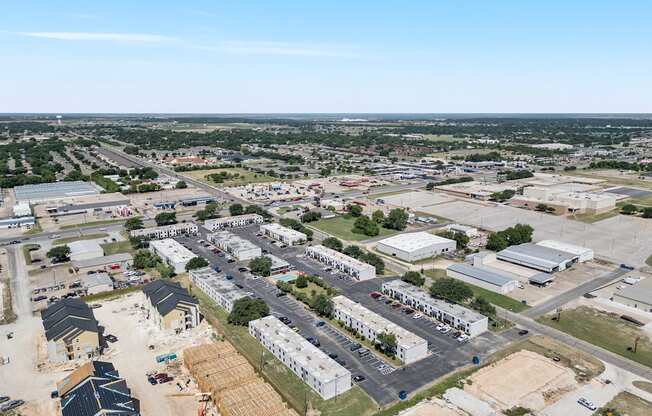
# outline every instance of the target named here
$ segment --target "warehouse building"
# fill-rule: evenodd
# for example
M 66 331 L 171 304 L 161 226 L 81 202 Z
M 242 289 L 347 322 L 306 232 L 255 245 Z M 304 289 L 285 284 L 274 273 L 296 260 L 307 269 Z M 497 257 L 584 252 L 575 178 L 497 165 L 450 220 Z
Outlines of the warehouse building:
M 396 338 L 396 357 L 405 364 L 409 364 L 424 358 L 428 355 L 428 344 L 426 340 L 397 325 L 357 303 L 341 295 L 333 298 L 333 314 L 334 318 L 346 325 L 374 343 L 378 342 L 378 336 L 382 334 L 393 334 Z
M 116 254 L 105 256 L 82 260 L 72 261 L 72 264 L 76 271 L 80 273 L 84 273 L 89 270 L 95 270 L 98 268 L 107 268 L 113 270 L 118 270 L 120 269 L 125 270 L 133 264 L 133 256 L 129 253 L 116 253 Z
M 100 194 L 100 190 L 90 182 L 76 181 L 64 181 L 60 182 L 56 182 L 36 184 L 17 186 L 13 188 L 15 197 L 17 203 L 26 202 L 32 204 L 41 202 L 54 201 L 67 198 L 84 195 L 95 195 Z
M 29 203 L 24 201 L 13 206 L 13 209 L 14 217 L 23 217 L 32 216 L 32 211 Z
M 227 228 L 243 227 L 254 224 L 261 224 L 264 222 L 264 218 L 258 214 L 246 214 L 242 215 L 232 216 L 206 220 L 203 227 L 210 231 L 214 231 L 221 230 Z
M 84 301 L 78 298 L 67 298 L 54 303 L 40 313 L 46 337 L 48 358 L 52 362 L 62 362 L 84 358 L 91 358 L 100 354 L 100 331 L 93 312 Z
M 376 270 L 374 266 L 360 261 L 356 259 L 321 245 L 307 247 L 305 251 L 305 255 L 318 261 L 326 265 L 334 268 L 358 280 L 366 280 L 376 278 Z
M 446 231 L 458 232 L 463 234 L 469 238 L 474 238 L 479 236 L 479 232 L 477 228 L 459 224 L 450 224 L 446 226 Z
M 408 262 L 413 262 L 436 256 L 443 253 L 452 252 L 456 251 L 456 241 L 434 235 L 427 232 L 417 232 L 415 233 L 405 233 L 384 239 L 378 242 L 376 249 L 382 253 L 387 254 Z
M 559 241 L 553 240 L 544 240 L 535 244 L 542 246 L 576 255 L 578 256 L 578 262 L 583 263 L 594 259 L 594 251 L 591 249 L 579 246 L 574 245 Z
M 82 281 L 82 287 L 86 290 L 86 295 L 91 295 L 106 292 L 113 291 L 114 288 L 112 279 L 108 274 L 102 272 L 83 276 Z
M 158 239 L 171 238 L 180 235 L 196 235 L 199 231 L 198 225 L 193 222 L 183 222 L 185 223 L 180 223 L 134 230 L 130 231 L 130 237 L 145 237 L 151 239 Z
M 410 284 L 399 280 L 392 280 L 382 284 L 382 292 L 386 295 L 429 316 L 433 317 L 442 322 L 473 337 L 480 335 L 488 330 L 488 318 L 485 316 L 462 306 L 431 297 L 429 294 Z
M 514 276 L 510 276 L 505 272 L 501 270 L 492 268 L 488 266 L 475 266 L 471 264 L 463 263 L 450 265 L 446 270 L 447 276 L 498 293 L 505 294 L 510 292 L 518 287 L 518 281 Z
M 510 201 L 510 205 L 525 208 L 534 209 L 543 204 L 555 213 L 559 215 L 570 213 L 579 214 L 598 214 L 610 211 L 615 208 L 616 198 L 613 194 L 607 193 L 599 193 L 568 191 L 569 187 L 565 186 L 542 187 L 538 186 L 528 186 L 523 189 L 523 195 L 514 197 Z
M 180 199 L 179 201 L 182 206 L 187 207 L 192 206 L 205 205 L 211 203 L 217 202 L 216 199 L 210 196 L 200 196 L 202 197 L 197 197 Z
M 140 401 L 132 396 L 125 379 L 121 377 L 112 363 L 100 361 L 89 361 L 69 374 L 62 380 L 57 383 L 57 392 L 61 402 L 61 416 L 94 416 L 101 415 L 140 416 Z
M 35 224 L 35 217 L 31 216 L 26 217 L 10 218 L 4 219 L 0 219 L 0 229 L 18 228 L 23 227 L 28 229 L 32 228 Z
M 652 312 L 652 278 L 648 278 L 632 285 L 628 285 L 624 288 L 613 293 L 613 301 L 634 308 L 647 312 Z
M 55 204 L 49 204 L 44 207 L 46 214 L 53 218 L 74 215 L 85 215 L 110 214 L 118 216 L 130 216 L 132 212 L 129 206 L 130 200 L 120 193 L 106 193 L 108 194 L 93 195 L 92 197 L 86 196 L 74 198 L 67 198 Z
M 291 246 L 304 243 L 307 241 L 307 235 L 305 234 L 287 227 L 285 227 L 277 223 L 268 223 L 260 226 L 260 230 L 264 235 L 281 242 L 287 245 Z
M 182 288 L 180 284 L 161 279 L 150 282 L 143 287 L 143 292 L 147 299 L 148 312 L 149 318 L 153 320 L 157 326 L 164 330 L 174 331 L 176 333 L 195 327 L 200 323 L 200 315 L 198 302 L 191 296 L 185 288 Z
M 207 235 L 208 241 L 212 243 L 220 249 L 240 261 L 249 260 L 262 256 L 262 249 L 251 242 L 227 231 L 221 231 Z
M 579 255 L 578 255 L 531 243 L 527 243 L 518 245 L 511 246 L 497 253 L 496 258 L 500 260 L 520 265 L 548 273 L 563 271 L 579 260 Z
M 183 273 L 187 264 L 192 258 L 197 257 L 195 254 L 176 241 L 168 238 L 169 239 L 158 240 L 150 242 L 149 246 L 149 250 L 160 257 L 163 261 L 173 268 L 175 273 Z
M 325 400 L 335 397 L 350 390 L 352 386 L 351 379 L 351 373 L 320 350 L 291 329 L 274 316 L 269 316 L 249 322 L 249 333 L 256 339 L 279 360 L 297 375 L 303 381 L 307 384 Z
M 230 313 L 234 304 L 237 300 L 250 296 L 250 293 L 237 288 L 234 283 L 225 279 L 223 275 L 206 266 L 205 268 L 190 270 L 190 281 L 194 284 L 221 307 Z
M 104 250 L 98 242 L 94 240 L 82 240 L 78 241 L 74 241 L 67 244 L 70 249 L 70 261 L 79 261 L 92 259 L 97 258 L 104 256 Z

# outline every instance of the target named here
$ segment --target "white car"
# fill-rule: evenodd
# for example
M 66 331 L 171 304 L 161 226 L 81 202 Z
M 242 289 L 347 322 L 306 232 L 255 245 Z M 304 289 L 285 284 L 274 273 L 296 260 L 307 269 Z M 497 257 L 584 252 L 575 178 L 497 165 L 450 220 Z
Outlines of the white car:
M 584 398 L 580 398 L 578 401 L 579 404 L 587 408 L 592 411 L 598 410 L 597 409 L 597 407 L 590 401 Z
M 445 334 L 451 331 L 451 327 L 447 325 L 444 325 L 440 331 L 441 332 Z
M 457 339 L 458 342 L 462 343 L 468 341 L 470 337 L 468 335 L 464 334 L 461 334 Z
M 440 331 L 444 328 L 444 324 L 440 324 L 442 323 L 438 324 L 436 327 L 436 330 Z
M 422 317 L 423 315 L 420 313 L 415 313 L 412 318 L 414 319 L 418 319 Z

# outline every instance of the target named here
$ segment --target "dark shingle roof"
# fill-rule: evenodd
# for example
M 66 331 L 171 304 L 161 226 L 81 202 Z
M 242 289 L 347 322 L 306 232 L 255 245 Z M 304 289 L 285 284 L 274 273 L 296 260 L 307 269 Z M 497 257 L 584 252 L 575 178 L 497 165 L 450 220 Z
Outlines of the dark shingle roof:
M 160 314 L 164 316 L 181 304 L 190 304 L 195 305 L 199 303 L 188 293 L 186 289 L 181 287 L 180 284 L 160 279 L 147 284 L 143 289 L 143 291 L 150 301 L 157 309 Z
M 63 337 L 67 339 L 75 336 L 83 331 L 99 332 L 98 325 L 93 313 L 86 303 L 80 299 L 72 298 L 68 298 L 59 301 L 53 304 L 42 312 L 42 321 L 47 341 L 59 339 Z

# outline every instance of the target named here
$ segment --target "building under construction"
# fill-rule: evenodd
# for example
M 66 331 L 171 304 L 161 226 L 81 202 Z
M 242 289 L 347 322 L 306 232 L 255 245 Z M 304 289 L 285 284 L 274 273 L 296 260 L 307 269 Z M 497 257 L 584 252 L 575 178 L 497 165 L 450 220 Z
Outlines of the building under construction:
M 243 356 L 239 354 L 229 342 L 216 342 L 187 348 L 183 353 L 184 362 L 190 373 L 196 381 L 200 391 L 204 393 L 210 393 L 212 401 L 222 416 L 299 416 L 294 410 L 288 408 L 280 396 L 273 388 L 257 375 L 254 369 Z

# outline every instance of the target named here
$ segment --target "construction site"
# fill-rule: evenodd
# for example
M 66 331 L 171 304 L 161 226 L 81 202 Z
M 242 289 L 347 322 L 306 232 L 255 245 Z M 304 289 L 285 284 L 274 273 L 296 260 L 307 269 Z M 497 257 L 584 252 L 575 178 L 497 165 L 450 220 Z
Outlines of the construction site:
M 218 414 L 224 416 L 299 416 L 294 410 L 289 408 L 272 386 L 265 382 L 243 356 L 238 353 L 230 343 L 222 341 L 186 348 L 183 352 L 184 363 L 197 385 L 198 391 L 202 398 L 198 413 L 199 416 L 209 416 Z

